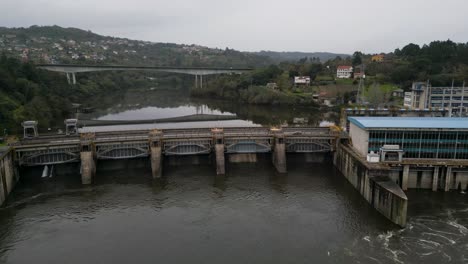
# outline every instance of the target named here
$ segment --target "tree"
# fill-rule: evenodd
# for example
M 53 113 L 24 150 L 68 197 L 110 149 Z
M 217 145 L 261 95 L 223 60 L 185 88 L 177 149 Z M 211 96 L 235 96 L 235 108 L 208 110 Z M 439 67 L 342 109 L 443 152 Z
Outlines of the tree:
M 355 66 L 362 64 L 362 56 L 363 56 L 362 52 L 357 51 L 355 52 L 354 53 L 352 57 L 352 65 Z
M 418 45 L 411 43 L 407 45 L 401 50 L 401 55 L 404 56 L 408 57 L 412 57 L 416 56 L 420 54 L 420 49 L 419 45 Z

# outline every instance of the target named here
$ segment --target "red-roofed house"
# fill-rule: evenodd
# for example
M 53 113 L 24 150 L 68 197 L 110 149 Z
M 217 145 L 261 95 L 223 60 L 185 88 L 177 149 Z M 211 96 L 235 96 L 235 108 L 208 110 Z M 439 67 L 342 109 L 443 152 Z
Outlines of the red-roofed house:
M 352 76 L 353 71 L 353 67 L 351 66 L 338 66 L 337 71 L 337 78 L 351 78 Z

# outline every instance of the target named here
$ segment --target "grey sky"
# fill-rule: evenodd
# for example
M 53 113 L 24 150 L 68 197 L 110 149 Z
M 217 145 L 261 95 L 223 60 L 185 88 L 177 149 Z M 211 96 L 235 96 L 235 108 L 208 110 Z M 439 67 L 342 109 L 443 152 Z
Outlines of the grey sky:
M 14 27 L 36 25 L 55 25 L 88 29 L 100 34 L 159 42 L 169 42 L 202 45 L 223 48 L 228 47 L 246 51 L 268 50 L 283 51 L 325 51 L 351 53 L 356 50 L 371 53 L 383 51 L 389 52 L 410 42 L 421 44 L 436 40 L 452 39 L 457 42 L 468 42 L 468 0 L 462 0 L 319 0 L 237 0 L 233 1 L 221 0 L 200 0 L 196 1 L 178 0 L 0 0 L 0 26 Z

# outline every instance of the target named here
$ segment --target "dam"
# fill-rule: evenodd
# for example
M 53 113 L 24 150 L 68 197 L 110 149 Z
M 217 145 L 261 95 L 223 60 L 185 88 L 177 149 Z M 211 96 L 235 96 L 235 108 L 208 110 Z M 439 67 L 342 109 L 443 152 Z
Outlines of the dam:
M 336 167 L 370 204 L 374 208 L 392 222 L 402 227 L 406 226 L 407 197 L 398 184 L 392 181 L 389 175 L 389 167 L 370 165 L 359 157 L 350 145 L 348 134 L 330 128 L 314 127 L 281 127 L 275 128 L 259 127 L 164 129 L 93 132 L 81 132 L 73 127 L 67 127 L 65 135 L 37 135 L 37 122 L 30 121 L 22 123 L 25 129 L 24 138 L 12 146 L 7 152 L 10 159 L 5 160 L 15 168 L 35 167 L 44 168 L 44 174 L 52 166 L 71 163 L 79 164 L 82 185 L 93 184 L 99 162 L 109 160 L 144 159 L 149 161 L 152 178 L 157 180 L 163 177 L 164 163 L 176 159 L 179 165 L 201 157 L 211 160 L 214 166 L 213 175 L 226 175 L 226 163 L 248 163 L 257 162 L 260 156 L 267 156 L 271 161 L 271 165 L 278 174 L 288 174 L 288 160 L 297 159 L 301 154 L 303 162 L 320 164 L 327 160 L 332 160 Z
M 211 160 L 214 165 L 213 175 L 226 175 L 226 163 L 250 163 L 257 162 L 260 155 L 267 155 L 271 160 L 271 165 L 278 174 L 288 174 L 288 160 L 297 159 L 299 154 L 305 156 L 304 162 L 321 163 L 331 159 L 334 165 L 372 207 L 392 222 L 401 227 L 406 226 L 408 199 L 405 192 L 409 189 L 428 189 L 435 191 L 466 190 L 468 186 L 467 153 L 468 133 L 464 120 L 440 117 L 349 117 L 349 134 L 333 128 L 313 127 L 248 127 L 161 129 L 93 132 L 86 130 L 81 132 L 65 121 L 67 133 L 62 135 L 37 135 L 37 122 L 31 121 L 24 122 L 24 138 L 9 148 L 3 148 L 1 164 L 2 196 L 4 202 L 19 177 L 18 169 L 26 167 L 41 167 L 46 174 L 49 166 L 72 163 L 79 164 L 82 185 L 92 184 L 96 175 L 98 162 L 109 160 L 144 159 L 149 161 L 153 179 L 160 179 L 164 175 L 163 171 L 164 163 L 177 161 L 178 165 L 190 164 L 190 159 L 197 160 L 201 157 Z

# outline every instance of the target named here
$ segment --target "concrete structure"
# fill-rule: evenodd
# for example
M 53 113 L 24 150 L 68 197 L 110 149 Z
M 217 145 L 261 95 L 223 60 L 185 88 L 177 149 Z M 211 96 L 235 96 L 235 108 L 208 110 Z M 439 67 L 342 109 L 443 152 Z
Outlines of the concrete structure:
M 448 110 L 440 109 L 430 109 L 418 110 L 420 109 L 411 110 L 403 108 L 393 108 L 389 109 L 385 108 L 348 108 L 346 109 L 342 109 L 340 124 L 342 128 L 346 129 L 347 132 L 349 132 L 349 122 L 348 117 L 357 117 L 361 116 L 382 117 L 446 117 L 448 113 Z
M 78 119 L 67 119 L 64 121 L 65 127 L 65 131 L 66 135 L 76 135 L 78 132 Z
M 337 69 L 337 78 L 351 78 L 353 73 L 353 67 L 351 66 L 338 66 Z
M 339 144 L 335 153 L 334 163 L 337 168 L 346 178 L 360 193 L 369 203 L 374 208 L 389 220 L 401 227 L 406 227 L 406 217 L 407 213 L 408 199 L 403 191 L 390 177 L 391 171 L 390 167 L 368 162 L 361 156 L 357 153 L 349 146 L 345 144 Z
M 94 72 L 103 71 L 151 71 L 173 73 L 186 74 L 195 76 L 195 88 L 203 88 L 203 76 L 221 74 L 240 74 L 252 71 L 250 68 L 207 68 L 202 67 L 198 68 L 188 67 L 154 67 L 132 66 L 116 66 L 100 65 L 102 66 L 94 65 L 77 65 L 55 64 L 40 64 L 36 66 L 41 69 L 57 72 L 66 73 L 67 79 L 69 84 L 76 84 L 76 73 Z
M 371 151 L 378 151 L 385 145 L 399 145 L 405 153 L 405 158 L 446 159 L 456 159 L 461 160 L 468 159 L 468 118 L 421 118 L 399 117 L 350 117 L 350 136 L 353 142 L 360 146 L 355 146 L 361 155 L 366 155 Z
M 274 136 L 274 146 L 273 150 L 272 159 L 273 164 L 278 172 L 281 173 L 286 173 L 287 171 L 286 158 L 286 154 L 285 137 L 282 129 L 273 129 L 271 130 Z
M 468 95 L 464 85 L 460 87 L 434 87 L 428 82 L 414 82 L 412 86 L 411 92 L 405 92 L 404 106 L 413 109 L 447 109 L 451 115 L 462 116 L 466 116 L 467 112 L 466 108 L 468 107 Z
M 162 147 L 162 143 L 163 135 L 162 131 L 158 130 L 154 130 L 149 133 L 150 140 L 150 155 L 152 174 L 153 179 L 160 178 L 162 177 L 163 162 Z
M 37 125 L 38 127 L 38 122 L 36 121 L 25 121 L 23 122 L 22 123 L 23 130 L 24 132 L 23 137 L 26 138 L 31 138 L 38 137 L 38 130 Z
M 19 178 L 19 174 L 17 169 L 14 163 L 14 153 L 12 149 L 7 147 L 0 147 L 0 205 L 4 203 L 14 187 Z
M 61 136 L 43 136 L 35 138 L 26 138 L 15 147 L 16 157 L 19 166 L 42 166 L 77 162 L 81 162 L 81 172 L 83 184 L 90 184 L 96 173 L 96 165 L 99 160 L 113 160 L 139 158 L 149 158 L 151 162 L 151 167 L 153 178 L 159 178 L 162 174 L 163 161 L 165 156 L 183 156 L 214 155 L 216 162 L 216 174 L 225 175 L 225 156 L 232 157 L 227 159 L 238 162 L 255 161 L 257 153 L 271 153 L 273 165 L 281 173 L 286 173 L 286 153 L 314 153 L 325 155 L 334 151 L 334 143 L 338 136 L 326 128 L 293 128 L 271 129 L 260 127 L 252 127 L 250 128 L 196 129 L 142 130 L 114 132 L 83 133 L 79 135 Z
M 389 165 L 392 170 L 390 177 L 405 190 L 409 188 L 417 188 L 437 190 L 442 189 L 446 191 L 454 189 L 464 190 L 468 189 L 468 118 L 430 118 L 378 117 L 349 117 L 350 123 L 350 136 L 353 148 L 359 156 L 366 157 L 368 153 L 377 151 L 381 154 L 380 163 Z
M 18 166 L 43 166 L 67 163 L 81 163 L 80 170 L 83 185 L 92 183 L 96 173 L 97 163 L 101 160 L 117 160 L 142 158 L 150 161 L 152 177 L 156 179 L 162 176 L 164 159 L 171 160 L 175 157 L 193 157 L 197 159 L 202 156 L 210 157 L 215 161 L 216 175 L 224 175 L 226 171 L 226 162 L 256 162 L 258 154 L 271 155 L 271 160 L 278 173 L 287 173 L 287 157 L 289 153 L 304 153 L 304 162 L 322 162 L 332 154 L 335 166 L 341 171 L 348 180 L 376 210 L 393 222 L 401 226 L 406 226 L 407 197 L 394 179 L 396 173 L 391 165 L 378 163 L 369 163 L 346 143 L 348 137 L 344 134 L 332 131 L 328 128 L 285 127 L 279 128 L 247 127 L 249 128 L 199 129 L 140 130 L 129 131 L 84 133 L 66 136 L 42 136 L 34 138 L 26 138 L 14 146 L 14 157 Z M 436 186 L 443 182 L 442 188 L 453 182 L 459 181 L 459 177 L 453 175 L 454 171 L 441 170 L 449 176 L 441 177 Z M 412 188 L 412 169 L 405 171 L 404 188 Z M 433 188 L 432 181 L 429 188 Z

